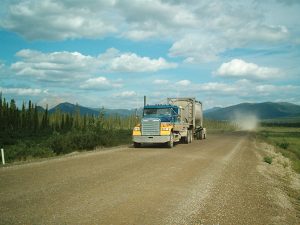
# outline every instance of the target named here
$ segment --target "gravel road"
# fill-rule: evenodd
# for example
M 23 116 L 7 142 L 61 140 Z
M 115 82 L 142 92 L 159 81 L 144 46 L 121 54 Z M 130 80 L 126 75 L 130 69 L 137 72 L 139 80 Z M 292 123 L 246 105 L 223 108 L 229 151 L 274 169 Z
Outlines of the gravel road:
M 210 135 L 208 139 L 200 141 L 196 140 L 191 144 L 178 144 L 172 149 L 159 146 L 136 149 L 129 147 L 119 147 L 103 151 L 97 151 L 20 165 L 0 168 L 0 224 L 117 224 L 132 225 L 136 224 L 147 225 L 200 224 L 205 225 L 252 224 L 298 224 L 297 218 L 289 215 L 293 214 L 290 209 L 279 205 L 273 193 L 273 189 L 257 168 L 262 162 L 252 140 L 244 133 Z

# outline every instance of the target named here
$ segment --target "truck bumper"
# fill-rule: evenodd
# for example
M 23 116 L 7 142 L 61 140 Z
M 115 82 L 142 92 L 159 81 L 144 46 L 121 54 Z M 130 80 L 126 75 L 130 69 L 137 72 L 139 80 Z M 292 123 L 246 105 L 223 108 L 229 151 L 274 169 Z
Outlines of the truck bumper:
M 140 143 L 165 143 L 169 141 L 170 141 L 170 136 L 168 135 L 164 136 L 133 136 L 133 142 Z

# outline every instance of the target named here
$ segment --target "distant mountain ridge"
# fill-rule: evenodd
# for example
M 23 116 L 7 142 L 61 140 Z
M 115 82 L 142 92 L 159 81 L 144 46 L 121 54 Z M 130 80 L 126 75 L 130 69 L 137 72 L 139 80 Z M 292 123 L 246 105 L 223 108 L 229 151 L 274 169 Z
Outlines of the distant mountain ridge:
M 220 107 L 214 107 L 206 110 L 204 110 L 204 113 L 208 113 L 216 111 L 222 108 Z
M 208 110 L 204 111 L 204 117 L 206 118 L 218 120 L 229 120 L 233 119 L 237 115 L 253 115 L 262 120 L 263 119 L 285 118 L 286 117 L 300 117 L 300 105 L 284 102 L 280 102 L 276 103 L 272 102 L 264 102 L 262 103 L 243 103 L 227 107 L 212 110 Z
M 76 113 L 78 109 L 80 114 L 81 115 L 91 115 L 98 116 L 102 109 L 92 108 L 86 107 L 76 104 L 76 105 L 71 103 L 65 102 L 63 103 L 61 103 L 50 109 L 49 112 L 51 114 L 57 112 L 55 111 L 59 111 L 63 113 Z M 135 110 L 134 109 L 128 110 L 130 109 L 108 109 L 104 108 L 103 111 L 105 116 L 116 115 L 123 116 L 127 116 L 135 114 Z
M 50 109 L 49 112 L 51 114 L 57 112 L 55 111 L 59 111 L 63 113 L 76 113 L 77 110 L 79 110 L 80 115 L 99 115 L 99 111 L 86 107 L 69 103 L 67 102 L 63 102 L 65 103 L 61 103 Z
M 300 105 L 284 102 L 275 103 L 273 102 L 265 102 L 261 103 L 243 103 L 222 108 L 220 107 L 215 107 L 204 111 L 204 117 L 209 119 L 222 120 L 229 120 L 233 119 L 237 114 L 246 115 L 253 115 L 260 119 L 288 118 L 293 117 L 300 117 Z M 86 107 L 79 105 L 72 104 L 72 103 L 65 102 L 57 105 L 49 110 L 49 114 L 59 111 L 63 113 L 75 113 L 78 109 L 81 115 L 93 115 L 98 116 L 102 109 L 98 108 L 94 108 Z M 136 114 L 136 109 L 108 109 L 104 108 L 104 115 L 107 116 L 114 115 L 118 115 L 122 117 Z M 137 114 L 141 115 L 143 109 L 139 108 Z M 45 110 L 41 107 L 39 107 L 39 111 Z

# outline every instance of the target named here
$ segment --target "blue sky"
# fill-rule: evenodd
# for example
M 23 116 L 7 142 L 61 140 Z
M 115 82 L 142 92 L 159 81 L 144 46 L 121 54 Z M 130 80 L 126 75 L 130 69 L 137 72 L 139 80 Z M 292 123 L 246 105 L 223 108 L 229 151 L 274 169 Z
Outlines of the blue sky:
M 5 0 L 1 2 L 0 17 L 0 90 L 5 98 L 14 98 L 19 104 L 30 99 L 40 105 L 51 107 L 62 102 L 69 102 L 91 107 L 122 108 L 136 108 L 142 106 L 144 94 L 150 103 L 163 103 L 167 97 L 195 97 L 203 102 L 206 109 L 216 106 L 227 106 L 244 102 L 284 101 L 300 104 L 300 0 L 233 1 L 161 0 L 104 0 L 92 1 L 70 0 L 22 0 Z

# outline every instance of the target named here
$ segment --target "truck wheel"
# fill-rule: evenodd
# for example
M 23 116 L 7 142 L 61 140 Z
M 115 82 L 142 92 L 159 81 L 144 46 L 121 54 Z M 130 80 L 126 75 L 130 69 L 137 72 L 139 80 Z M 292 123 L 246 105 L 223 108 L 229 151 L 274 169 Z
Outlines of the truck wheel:
M 172 133 L 170 136 L 170 141 L 168 142 L 167 143 L 168 148 L 173 148 L 174 144 L 174 140 L 173 135 Z
M 183 137 L 183 140 L 185 144 L 189 144 L 190 143 L 189 139 L 190 140 L 189 136 L 190 138 L 190 132 L 188 129 L 187 134 L 187 136 Z
M 134 148 L 140 148 L 141 147 L 141 143 L 134 142 L 133 144 Z
M 181 143 L 188 144 L 188 137 L 182 137 L 181 141 L 183 142 Z
M 196 134 L 196 139 L 199 140 L 201 139 L 201 132 L 198 131 Z
M 203 139 L 206 139 L 206 134 L 204 134 L 203 137 Z

